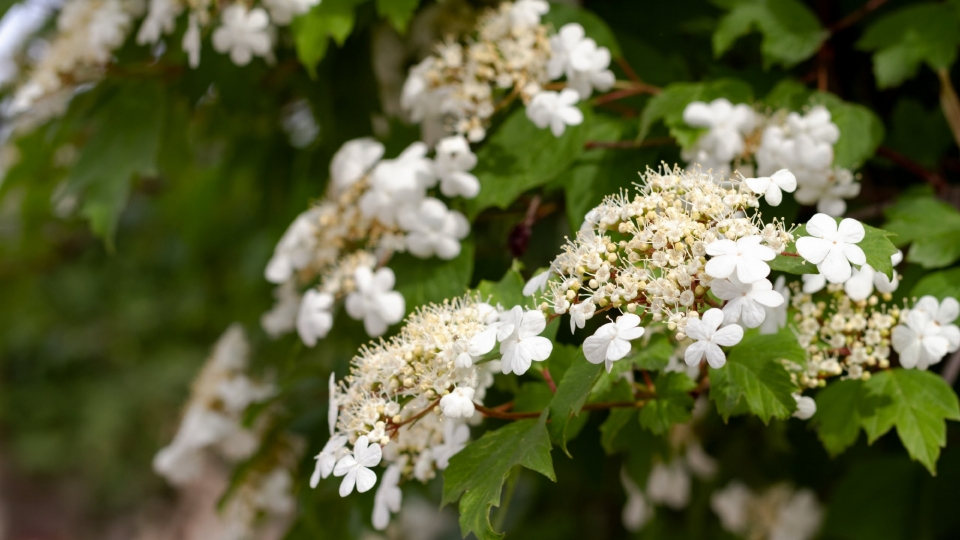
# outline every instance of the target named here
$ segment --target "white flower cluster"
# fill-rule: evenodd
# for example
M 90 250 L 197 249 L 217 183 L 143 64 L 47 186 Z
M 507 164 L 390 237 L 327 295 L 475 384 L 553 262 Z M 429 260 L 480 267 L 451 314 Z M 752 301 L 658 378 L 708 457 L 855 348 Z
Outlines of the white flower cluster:
M 478 161 L 463 136 L 452 136 L 438 142 L 433 160 L 427 157 L 427 146 L 419 142 L 412 144 L 395 159 L 383 159 L 383 144 L 369 138 L 350 140 L 332 157 L 328 193 L 319 203 L 295 219 L 278 243 L 265 271 L 267 280 L 278 285 L 276 306 L 262 318 L 262 325 L 272 335 L 278 335 L 296 328 L 303 342 L 311 347 L 328 334 L 333 325 L 333 311 L 337 300 L 344 299 L 348 316 L 363 321 L 367 333 L 372 336 L 382 335 L 390 325 L 400 322 L 405 313 L 404 298 L 394 290 L 395 274 L 385 265 L 393 253 L 406 251 L 419 258 L 453 259 L 460 254 L 462 240 L 470 233 L 469 223 L 461 213 L 450 209 L 440 200 L 427 194 L 435 186 L 446 197 L 475 197 L 480 189 L 479 180 L 469 172 Z M 298 286 L 317 282 L 318 286 L 298 295 Z
M 894 350 L 899 353 L 900 364 L 906 368 L 915 368 L 923 370 L 941 361 L 946 354 L 960 351 L 960 329 L 955 322 L 960 314 L 960 304 L 954 297 L 946 297 L 941 303 L 934 296 L 924 296 L 915 302 L 912 308 L 900 310 L 899 324 L 891 330 L 891 339 Z
M 345 497 L 356 488 L 359 493 L 372 489 L 378 479 L 371 469 L 382 463 L 388 465 L 375 498 L 374 523 L 379 530 L 385 528 L 391 512 L 398 512 L 402 496 L 398 486 L 402 480 L 412 478 L 425 482 L 447 467 L 449 459 L 466 445 L 469 435 L 468 421 L 475 418 L 476 404 L 481 404 L 496 371 L 521 374 L 528 370 L 532 361 L 544 361 L 552 351 L 551 341 L 539 335 L 547 325 L 541 311 L 526 311 L 518 305 L 507 311 L 468 296 L 439 305 L 429 305 L 412 314 L 399 334 L 390 339 L 364 347 L 352 361 L 350 374 L 337 385 L 332 375 L 330 383 L 330 439 L 319 454 L 310 486 L 331 475 L 343 477 L 339 493 Z M 493 352 L 499 342 L 499 354 Z
M 156 454 L 153 463 L 154 470 L 173 484 L 182 485 L 199 476 L 209 450 L 229 461 L 236 461 L 250 456 L 261 443 L 257 425 L 252 430 L 242 426 L 243 413 L 250 404 L 263 401 L 274 395 L 276 391 L 274 384 L 254 381 L 246 373 L 250 348 L 240 324 L 234 324 L 219 338 L 209 359 L 195 381 L 190 399 L 186 406 L 179 430 L 171 443 Z
M 786 299 L 768 281 L 769 262 L 794 238 L 779 222 L 762 225 L 756 212 L 758 201 L 752 189 L 739 179 L 724 180 L 711 172 L 689 171 L 678 168 L 646 171 L 633 197 L 626 193 L 609 197 L 589 214 L 575 241 L 569 241 L 548 272 L 537 277 L 525 288 L 526 295 L 546 287 L 541 308 L 553 316 L 570 314 L 571 331 L 585 327 L 586 321 L 603 312 L 613 310 L 619 316 L 584 341 L 584 354 L 591 363 L 605 363 L 609 371 L 613 363 L 630 353 L 630 341 L 644 334 L 640 322 L 664 323 L 686 347 L 685 362 L 697 366 L 704 358 L 715 368 L 723 366 L 726 358 L 720 347 L 736 345 L 743 336 L 743 327 L 761 326 L 770 311 L 782 305 Z M 709 296 L 710 292 L 723 302 L 722 306 Z
M 555 136 L 561 136 L 567 126 L 581 124 L 584 116 L 575 105 L 592 94 L 593 90 L 607 91 L 614 86 L 615 78 L 609 68 L 611 52 L 586 36 L 584 28 L 575 22 L 565 25 L 554 36 L 539 19 L 550 10 L 546 0 L 519 0 L 515 2 L 505 2 L 481 15 L 476 26 L 476 34 L 459 41 L 449 39 L 436 46 L 436 52 L 412 68 L 402 91 L 401 104 L 415 122 L 441 118 L 450 131 L 465 135 L 474 143 L 483 139 L 492 116 L 518 98 L 527 106 L 527 117 L 541 129 L 549 127 Z M 548 85 L 556 89 L 547 89 L 548 83 L 565 77 L 567 82 Z
M 247 472 L 242 481 L 230 495 L 221 513 L 225 528 L 216 540 L 250 540 L 264 537 L 268 530 L 285 530 L 294 516 L 297 508 L 291 468 L 296 465 L 296 459 L 287 459 L 291 463 L 279 464 L 264 471 L 254 470 Z
M 796 489 L 786 484 L 777 484 L 757 493 L 737 480 L 711 495 L 711 507 L 718 516 L 724 529 L 742 538 L 778 540 L 788 539 L 795 540 L 808 540 L 814 537 L 820 529 L 823 516 L 823 512 L 815 493 L 808 489 Z
M 683 150 L 683 158 L 690 163 L 728 174 L 735 168 L 747 175 L 759 175 L 759 183 L 775 186 L 772 193 L 764 189 L 757 189 L 758 194 L 767 192 L 767 202 L 774 206 L 780 203 L 780 191 L 795 192 L 795 198 L 800 204 L 817 206 L 818 211 L 833 216 L 841 216 L 846 210 L 845 200 L 859 195 L 860 187 L 851 171 L 834 165 L 834 146 L 841 136 L 838 127 L 831 120 L 831 113 L 822 105 L 813 106 L 804 114 L 780 110 L 765 116 L 746 104 L 734 105 L 724 97 L 708 103 L 695 101 L 687 105 L 683 113 L 683 120 L 689 125 L 707 130 L 693 146 Z M 788 168 L 793 174 L 782 183 L 777 182 L 776 172 Z

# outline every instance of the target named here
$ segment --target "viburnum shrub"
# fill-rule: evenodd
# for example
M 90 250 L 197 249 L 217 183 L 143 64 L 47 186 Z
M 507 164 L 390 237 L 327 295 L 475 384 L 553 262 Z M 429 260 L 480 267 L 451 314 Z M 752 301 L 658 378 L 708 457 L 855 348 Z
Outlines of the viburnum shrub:
M 152 469 L 187 495 L 214 466 L 233 471 L 218 509 L 221 538 L 503 538 L 726 538 L 769 539 L 950 538 L 960 533 L 950 495 L 960 484 L 955 381 L 960 368 L 960 189 L 956 184 L 960 105 L 951 79 L 960 42 L 960 3 L 761 0 L 668 3 L 507 1 L 315 0 L 226 1 L 26 0 L 9 8 L 0 26 L 5 208 L 23 205 L 24 231 L 90 230 L 103 239 L 104 260 L 121 260 L 133 244 L 143 262 L 123 273 L 174 266 L 186 277 L 139 300 L 180 306 L 168 333 L 195 343 L 197 328 L 234 320 L 198 374 L 179 419 L 173 410 Z M 38 237 L 25 236 L 4 252 L 40 262 Z M 124 335 L 147 337 L 153 328 L 131 322 Z M 172 238 L 152 244 L 157 229 Z

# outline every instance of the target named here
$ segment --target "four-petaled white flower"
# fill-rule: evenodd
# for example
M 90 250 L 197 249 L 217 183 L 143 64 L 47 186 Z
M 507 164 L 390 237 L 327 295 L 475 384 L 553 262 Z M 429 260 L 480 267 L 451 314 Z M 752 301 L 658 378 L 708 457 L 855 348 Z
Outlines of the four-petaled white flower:
M 480 183 L 476 176 L 468 172 L 477 165 L 477 156 L 471 150 L 467 139 L 460 135 L 445 138 L 439 141 L 435 147 L 436 153 L 433 163 L 435 176 L 439 177 L 441 193 L 448 197 L 463 197 L 469 199 L 473 198 L 480 192 Z
M 352 454 L 345 455 L 337 462 L 333 472 L 334 476 L 344 476 L 339 491 L 340 497 L 346 497 L 356 488 L 360 494 L 370 490 L 376 483 L 377 479 L 376 475 L 370 468 L 378 465 L 382 458 L 382 451 L 378 443 L 370 444 L 366 435 L 359 437 L 355 443 Z
M 776 252 L 768 247 L 760 245 L 762 238 L 759 234 L 740 238 L 735 242 L 728 239 L 717 240 L 706 246 L 706 253 L 712 257 L 705 266 L 706 273 L 715 278 L 727 278 L 736 271 L 737 278 L 744 283 L 751 283 L 765 278 L 770 272 L 770 268 L 766 261 L 773 260 L 776 256 Z
M 724 98 L 719 98 L 708 104 L 704 102 L 693 102 L 687 105 L 683 112 L 683 121 L 692 126 L 710 129 L 697 142 L 697 146 L 708 153 L 711 157 L 719 162 L 729 162 L 742 153 L 744 148 L 744 142 L 743 135 L 752 130 L 756 122 L 756 114 L 748 105 L 742 104 L 734 105 L 728 100 Z
M 949 344 L 948 352 L 956 352 L 960 347 L 960 327 L 953 323 L 960 315 L 960 303 L 954 297 L 946 297 L 940 304 L 934 296 L 927 295 L 920 298 L 910 311 L 925 312 L 939 329 L 941 335 L 946 338 Z
M 435 255 L 442 259 L 448 260 L 456 258 L 461 250 L 460 241 L 470 233 L 470 224 L 460 212 L 449 210 L 443 202 L 431 197 L 422 200 L 417 206 L 404 208 L 399 214 L 398 221 L 401 227 L 407 231 L 406 244 L 408 251 L 419 258 L 429 258 Z
M 792 395 L 796 402 L 797 408 L 792 416 L 802 420 L 809 420 L 816 412 L 817 408 L 814 399 L 808 396 L 803 396 L 797 393 L 792 394 Z
M 317 341 L 325 337 L 333 326 L 332 308 L 334 303 L 334 297 L 328 293 L 321 292 L 315 289 L 310 289 L 305 293 L 301 302 L 296 321 L 296 328 L 303 343 L 309 347 L 316 345 Z
M 797 179 L 788 169 L 781 169 L 769 177 L 750 178 L 744 179 L 747 186 L 755 193 L 760 194 L 764 194 L 766 202 L 772 206 L 778 206 L 782 200 L 782 190 L 791 193 L 797 189 Z
M 381 268 L 374 273 L 370 268 L 360 266 L 355 272 L 354 279 L 356 289 L 346 297 L 345 306 L 348 315 L 357 320 L 363 320 L 365 329 L 370 336 L 374 337 L 382 335 L 390 324 L 398 323 L 404 316 L 405 304 L 403 296 L 398 292 L 392 290 L 395 282 L 395 276 L 392 270 L 386 267 Z
M 225 8 L 222 13 L 222 25 L 215 30 L 212 35 L 212 42 L 215 50 L 222 53 L 229 52 L 231 60 L 238 66 L 243 66 L 249 63 L 254 55 L 265 57 L 271 54 L 272 43 L 271 42 L 269 18 L 266 12 L 261 8 L 256 8 L 249 10 L 243 4 L 235 3 Z
M 921 370 L 927 369 L 930 365 L 938 363 L 947 353 L 950 346 L 948 339 L 941 334 L 940 328 L 931 316 L 924 311 L 914 309 L 907 313 L 905 319 L 906 324 L 900 324 L 894 327 L 891 334 L 891 342 L 894 349 L 899 353 L 901 366 L 908 369 L 916 367 Z
M 376 530 L 385 530 L 389 523 L 391 513 L 396 513 L 400 511 L 402 500 L 402 492 L 399 487 L 399 483 L 401 475 L 401 468 L 399 464 L 394 464 L 385 469 L 380 486 L 375 494 L 374 501 L 374 508 L 372 518 L 372 524 Z
M 470 387 L 464 387 L 457 387 L 451 392 L 441 398 L 439 405 L 443 414 L 450 418 L 471 418 L 476 410 L 473 401 L 475 389 Z
M 465 447 L 470 437 L 469 427 L 461 421 L 448 418 L 443 422 L 443 443 L 433 447 L 427 452 L 431 452 L 437 469 L 443 470 L 447 468 L 450 459 Z
M 589 97 L 595 89 L 603 91 L 610 89 L 616 80 L 613 72 L 608 69 L 611 58 L 610 51 L 604 47 L 599 47 L 593 39 L 585 37 L 585 31 L 579 23 L 569 23 L 560 28 L 559 32 L 551 38 L 551 57 L 547 65 L 548 75 L 551 79 L 556 79 L 563 75 L 567 76 L 567 86 L 577 91 L 581 97 Z
M 564 133 L 567 125 L 573 126 L 581 124 L 584 118 L 582 112 L 575 105 L 580 99 L 579 93 L 571 89 L 564 89 L 560 92 L 548 91 L 542 91 L 535 95 L 527 106 L 526 111 L 527 116 L 538 128 L 543 129 L 549 126 L 554 136 L 559 137 Z
M 586 359 L 590 362 L 596 364 L 604 363 L 607 371 L 611 372 L 613 362 L 624 358 L 631 350 L 630 341 L 641 337 L 646 330 L 638 326 L 642 319 L 635 314 L 627 313 L 618 317 L 616 321 L 601 326 L 593 336 L 587 337 L 583 344 L 583 349 Z
M 571 333 L 574 333 L 576 328 L 584 328 L 586 321 L 592 317 L 596 310 L 596 306 L 590 298 L 586 300 L 573 305 L 569 309 Z
M 498 331 L 497 337 L 500 342 L 501 364 L 502 373 L 507 374 L 511 372 L 521 376 L 530 368 L 532 361 L 542 361 L 549 357 L 554 344 L 548 339 L 538 335 L 545 329 L 546 325 L 544 314 L 539 310 L 525 310 L 520 306 L 515 306 L 503 315 Z
M 726 356 L 719 346 L 733 346 L 740 342 L 743 336 L 743 328 L 737 325 L 730 325 L 720 328 L 724 318 L 724 314 L 719 308 L 711 308 L 699 319 L 692 319 L 688 321 L 686 328 L 686 335 L 696 341 L 687 347 L 684 356 L 684 361 L 689 365 L 699 364 L 705 356 L 711 368 L 721 368 L 726 362 Z
M 345 447 L 349 438 L 345 435 L 337 435 L 330 438 L 321 451 L 315 458 L 316 460 L 315 469 L 310 478 L 310 487 L 315 489 L 321 478 L 327 478 L 334 470 L 336 464 L 349 450 Z
M 765 315 L 764 320 L 760 327 L 760 334 L 775 334 L 786 325 L 787 317 L 787 312 L 790 302 L 790 288 L 786 285 L 785 276 L 779 276 L 774 284 L 773 290 L 778 293 L 783 298 L 783 302 L 778 305 L 773 307 L 765 307 Z
M 387 226 L 396 225 L 398 210 L 417 204 L 424 196 L 425 190 L 436 183 L 432 162 L 426 156 L 428 148 L 424 143 L 418 141 L 407 147 L 397 158 L 382 160 L 375 166 L 370 174 L 370 188 L 361 197 L 358 204 L 364 216 L 374 219 Z
M 860 269 L 854 270 L 851 276 L 844 284 L 844 290 L 851 299 L 858 301 L 867 299 L 875 289 L 882 293 L 893 293 L 899 286 L 899 277 L 895 269 L 893 273 L 893 279 L 888 278 L 886 274 L 876 271 L 870 264 L 863 264 Z M 902 261 L 903 254 L 899 249 L 890 259 L 894 267 Z
M 358 181 L 376 165 L 383 156 L 385 150 L 383 144 L 372 138 L 367 137 L 352 140 L 344 143 L 334 155 L 330 164 L 330 181 L 335 190 L 341 191 Z
M 809 235 L 796 240 L 796 249 L 801 257 L 816 265 L 821 274 L 831 283 L 844 283 L 852 274 L 851 264 L 862 265 L 866 263 L 866 258 L 862 249 L 856 244 L 863 240 L 866 231 L 859 221 L 849 218 L 843 219 L 838 226 L 835 220 L 826 214 L 817 213 L 807 223 L 806 230 Z
M 680 460 L 675 460 L 670 464 L 657 463 L 651 471 L 647 485 L 647 493 L 652 501 L 663 504 L 675 510 L 681 510 L 688 505 L 690 496 L 691 478 Z
M 773 290 L 771 282 L 766 279 L 761 279 L 752 283 L 742 283 L 735 274 L 731 274 L 727 279 L 714 280 L 711 285 L 712 292 L 720 299 L 727 301 L 723 308 L 725 325 L 742 321 L 747 328 L 756 328 L 762 324 L 766 316 L 766 308 L 774 308 L 784 304 L 784 297 L 778 292 Z

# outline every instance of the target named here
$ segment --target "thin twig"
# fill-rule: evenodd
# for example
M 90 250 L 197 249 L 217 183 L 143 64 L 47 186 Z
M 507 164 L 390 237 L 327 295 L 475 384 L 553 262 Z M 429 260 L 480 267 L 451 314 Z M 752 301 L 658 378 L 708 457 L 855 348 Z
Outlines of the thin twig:
M 827 29 L 832 35 L 858 22 L 863 18 L 886 3 L 889 0 L 871 0 Z
M 557 390 L 557 386 L 552 378 L 551 374 L 548 368 L 545 367 L 542 371 L 542 375 L 544 378 L 552 393 L 556 394 Z
M 634 83 L 632 86 L 614 91 L 597 97 L 592 100 L 593 105 L 598 105 L 641 94 L 650 94 L 654 95 L 659 94 L 661 90 L 657 87 L 652 86 L 644 83 Z
M 631 80 L 635 82 L 642 82 L 641 80 L 635 71 L 626 60 L 623 56 L 616 58 L 617 63 L 627 76 Z
M 909 172 L 921 178 L 933 188 L 936 193 L 941 194 L 945 192 L 949 186 L 940 172 L 927 170 L 924 166 L 913 160 L 888 147 L 881 146 L 877 150 L 877 155 L 888 159 Z

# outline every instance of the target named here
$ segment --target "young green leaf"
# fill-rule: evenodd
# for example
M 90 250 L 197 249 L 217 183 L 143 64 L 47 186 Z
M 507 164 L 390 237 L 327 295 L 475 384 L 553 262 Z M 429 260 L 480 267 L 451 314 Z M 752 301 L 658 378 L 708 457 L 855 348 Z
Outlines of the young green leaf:
M 572 349 L 575 354 L 572 363 L 563 375 L 562 379 L 557 383 L 557 391 L 550 402 L 549 407 L 551 422 L 549 430 L 554 436 L 554 440 L 558 441 L 562 449 L 566 452 L 567 431 L 567 425 L 572 416 L 578 416 L 591 391 L 598 377 L 602 365 L 588 363 L 579 348 L 568 346 L 556 345 L 555 348 Z
M 477 290 L 480 295 L 482 300 L 489 303 L 494 306 L 498 304 L 506 308 L 509 308 L 516 305 L 523 305 L 530 299 L 523 297 L 522 290 L 525 284 L 524 280 L 520 273 L 515 268 L 511 268 L 504 275 L 499 282 L 495 282 L 486 280 L 482 280 L 477 287 Z
M 733 0 L 725 3 L 729 11 L 719 22 L 713 34 L 713 43 L 714 55 L 718 58 L 728 51 L 739 38 L 756 30 L 762 34 L 761 51 L 766 69 L 776 64 L 789 67 L 809 58 L 818 50 L 822 42 L 829 34 L 820 24 L 817 18 L 803 3 L 796 0 Z
M 538 420 L 518 421 L 496 430 L 485 433 L 483 437 L 471 443 L 453 457 L 444 473 L 442 504 L 446 505 L 460 499 L 460 525 L 464 537 L 473 532 L 480 540 L 501 539 L 503 535 L 493 530 L 489 518 L 491 507 L 500 505 L 502 486 L 512 468 L 519 465 L 540 473 L 556 482 L 550 453 L 551 447 L 546 425 L 547 415 L 545 411 Z
M 889 221 L 883 226 L 897 236 L 893 239 L 899 247 L 911 243 L 907 256 L 907 260 L 927 268 L 939 268 L 947 266 L 960 259 L 960 242 L 956 241 L 960 233 L 960 213 L 948 204 L 930 197 L 909 197 L 901 200 L 885 212 Z
M 921 297 L 921 296 L 930 295 L 934 296 L 941 300 L 948 296 L 956 298 L 960 298 L 960 268 L 953 269 L 930 273 L 925 276 L 916 284 L 911 292 L 910 296 Z
M 811 424 L 816 427 L 819 437 L 825 448 L 832 456 L 836 456 L 855 443 L 861 428 L 862 419 L 861 410 L 866 417 L 872 415 L 872 408 L 866 405 L 877 400 L 867 400 L 862 381 L 852 379 L 831 382 L 816 394 L 817 413 L 810 420 Z
M 640 424 L 655 434 L 665 433 L 673 425 L 687 422 L 691 419 L 694 400 L 688 393 L 696 387 L 696 383 L 684 373 L 660 373 L 654 382 L 656 390 L 656 398 L 649 401 L 642 408 L 639 417 Z
M 408 25 L 416 10 L 419 4 L 419 0 L 376 0 L 376 6 L 378 14 L 382 17 L 387 19 L 396 30 L 401 33 L 405 33 Z
M 354 6 L 363 0 L 324 0 L 313 7 L 309 12 L 296 18 L 291 24 L 291 29 L 296 47 L 298 58 L 312 78 L 316 78 L 316 66 L 325 55 L 331 38 L 340 46 L 352 32 L 355 22 Z

